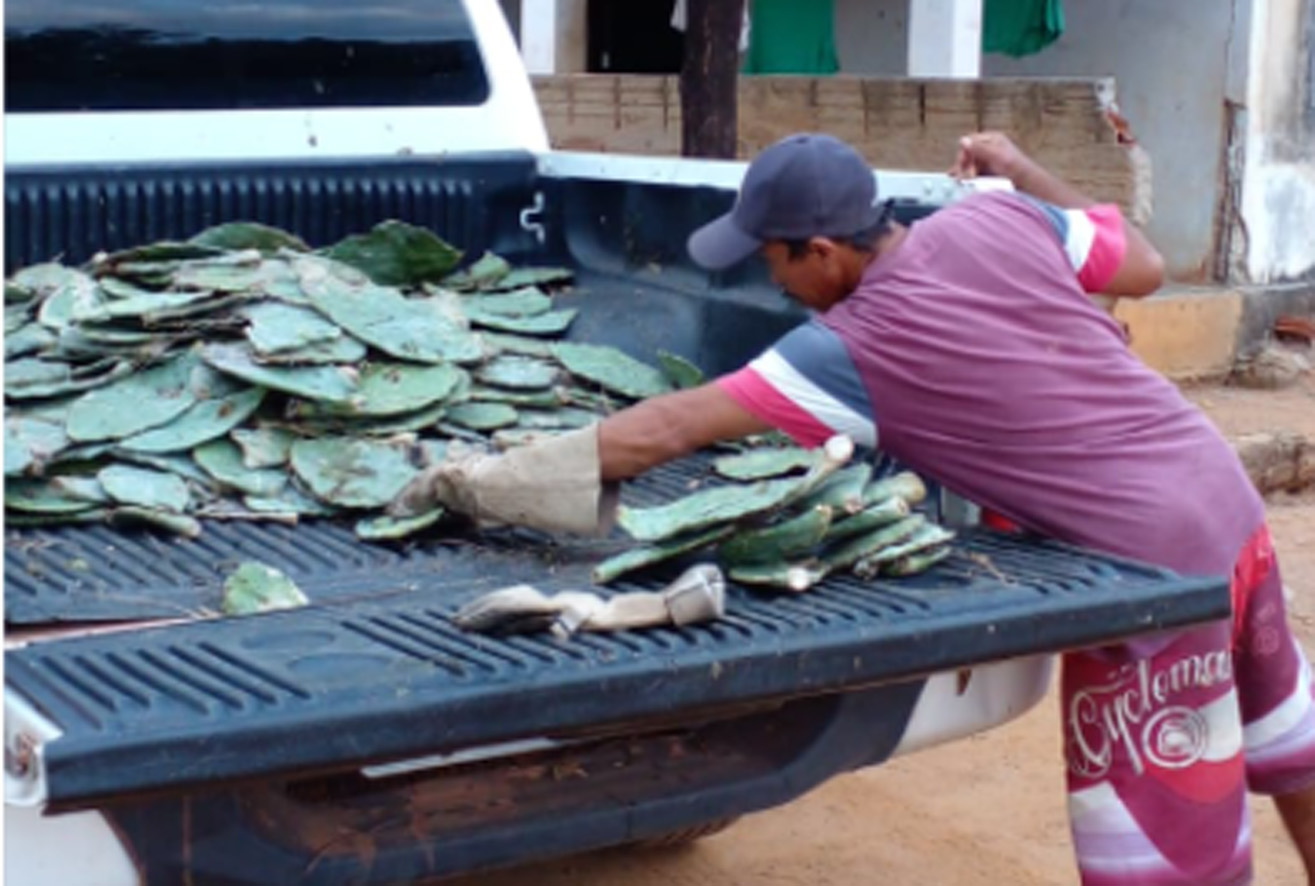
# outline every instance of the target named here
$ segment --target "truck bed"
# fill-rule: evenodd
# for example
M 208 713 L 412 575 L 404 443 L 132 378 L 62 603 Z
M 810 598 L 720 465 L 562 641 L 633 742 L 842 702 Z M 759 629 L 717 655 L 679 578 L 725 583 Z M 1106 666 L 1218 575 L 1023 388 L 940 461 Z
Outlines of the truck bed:
M 27 715 L 54 729 L 25 770 L 29 799 L 53 811 L 100 808 L 144 867 L 144 883 L 403 882 L 637 839 L 784 802 L 836 773 L 885 759 L 899 741 L 926 675 L 974 664 L 1094 645 L 1225 617 L 1230 609 L 1225 577 L 1188 577 L 1034 538 L 972 530 L 961 536 L 952 557 L 924 575 L 896 582 L 834 577 L 805 595 L 766 595 L 731 586 L 728 617 L 709 625 L 554 640 L 544 637 L 490 638 L 460 633 L 447 618 L 461 603 L 484 591 L 527 580 L 546 590 L 582 585 L 591 566 L 623 542 L 559 542 L 524 531 L 461 535 L 396 546 L 360 543 L 342 523 L 309 520 L 297 526 L 209 521 L 195 541 L 85 526 L 6 533 L 6 617 L 11 641 L 40 624 L 175 618 L 181 623 L 31 643 L 6 651 L 7 726 L 20 731 Z M 25 171 L 6 180 L 6 257 L 9 269 L 59 256 L 76 263 L 99 251 L 189 235 L 219 221 L 254 220 L 287 228 L 319 246 L 393 217 L 428 226 L 476 256 L 487 247 L 521 263 L 569 264 L 580 273 L 576 289 L 560 297 L 583 309 L 571 337 L 614 344 L 647 359 L 660 347 L 690 357 L 712 375 L 738 366 L 800 319 L 754 268 L 712 277 L 689 267 L 681 233 L 723 210 L 733 196 L 722 189 L 539 177 L 531 156 L 495 155 L 391 162 Z M 247 558 L 287 571 L 313 602 L 308 608 L 245 618 L 215 619 L 223 575 Z M 668 500 L 710 479 L 705 455 L 667 466 L 625 488 L 632 505 Z M 615 584 L 616 591 L 656 588 L 682 567 L 679 563 Z M 364 849 L 324 850 L 322 834 L 371 834 Z M 427 775 L 386 774 L 416 758 L 434 761 Z M 494 749 L 496 763 L 458 756 Z

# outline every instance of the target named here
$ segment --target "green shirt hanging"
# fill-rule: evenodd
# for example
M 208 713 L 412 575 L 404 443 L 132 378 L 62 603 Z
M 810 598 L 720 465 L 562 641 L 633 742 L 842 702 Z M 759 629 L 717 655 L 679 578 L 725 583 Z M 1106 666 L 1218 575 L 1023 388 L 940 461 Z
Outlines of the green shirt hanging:
M 1060 37 L 1064 31 L 1065 23 L 1061 0 L 984 0 L 982 50 L 987 53 L 1001 53 L 1015 57 L 1036 54 Z
M 836 73 L 839 68 L 835 44 L 834 21 L 834 0 L 752 0 L 749 48 L 745 58 L 743 72 L 747 74 L 780 74 L 827 75 Z

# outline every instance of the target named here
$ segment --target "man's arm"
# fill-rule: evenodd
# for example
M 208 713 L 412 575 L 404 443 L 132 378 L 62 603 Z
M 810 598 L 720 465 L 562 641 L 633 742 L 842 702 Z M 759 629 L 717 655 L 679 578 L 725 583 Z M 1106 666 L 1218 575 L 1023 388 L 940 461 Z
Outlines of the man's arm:
M 997 175 L 1009 179 L 1019 191 L 1063 209 L 1086 209 L 1096 205 L 1092 199 L 1051 173 L 1016 147 L 1009 138 L 996 131 L 965 136 L 960 142 L 958 156 L 949 173 L 959 178 L 970 178 L 980 175 Z M 1122 218 L 1121 222 L 1125 246 L 1122 260 L 1107 284 L 1100 289 L 1104 295 L 1139 297 L 1151 294 L 1162 284 L 1164 275 L 1163 258 L 1135 225 Z
M 666 462 L 682 457 L 719 440 L 734 439 L 771 430 L 770 426 L 746 410 L 715 383 L 650 399 L 607 418 L 599 425 L 600 478 L 605 482 L 628 479 Z
M 865 445 L 876 445 L 877 431 L 864 385 L 844 344 L 834 333 L 816 321 L 800 325 L 748 366 L 700 387 L 647 400 L 588 427 L 511 449 L 502 455 L 476 454 L 444 461 L 425 470 L 403 490 L 389 511 L 396 516 L 412 516 L 440 506 L 483 521 L 586 534 L 605 533 L 610 525 L 616 497 L 607 485 L 636 475 L 714 443 L 780 428 L 803 446 L 818 446 L 837 433 Z
M 604 535 L 612 526 L 617 496 L 605 484 L 633 477 L 653 467 L 688 454 L 717 440 L 736 438 L 769 430 L 771 426 L 749 413 L 716 384 L 709 385 L 652 399 L 620 412 L 595 425 L 515 448 L 502 455 L 474 454 L 446 460 L 423 471 L 402 490 L 388 510 L 395 516 L 414 516 L 441 506 L 484 522 L 526 526 L 552 532 Z

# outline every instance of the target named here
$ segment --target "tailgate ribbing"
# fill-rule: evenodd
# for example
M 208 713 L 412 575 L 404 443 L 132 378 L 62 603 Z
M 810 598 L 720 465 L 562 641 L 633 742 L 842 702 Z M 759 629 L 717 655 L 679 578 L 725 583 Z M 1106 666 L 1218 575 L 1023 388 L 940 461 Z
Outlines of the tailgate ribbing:
M 165 602 L 169 589 L 205 601 L 224 571 L 250 555 L 281 566 L 322 606 L 242 619 L 219 619 L 31 645 L 6 653 L 7 683 L 65 731 L 44 750 L 50 800 L 71 803 L 140 790 L 361 764 L 737 703 L 902 679 L 983 661 L 1087 645 L 1226 616 L 1230 602 L 1223 579 L 1196 579 L 1055 544 L 985 532 L 965 534 L 952 558 L 926 575 L 896 583 L 833 578 L 805 596 L 763 596 L 732 587 L 728 617 L 708 626 L 577 637 L 565 643 L 542 636 L 496 639 L 461 633 L 447 619 L 453 609 L 479 592 L 529 578 L 543 588 L 581 586 L 591 565 L 616 542 L 553 546 L 522 532 L 490 537 L 484 544 L 435 544 L 399 549 L 359 544 L 342 525 L 321 522 L 292 527 L 210 523 L 195 543 L 81 528 L 11 536 L 5 560 L 9 607 L 52 586 L 51 556 L 87 561 L 72 573 L 83 580 L 61 606 L 134 593 Z M 627 492 L 631 501 L 670 499 L 703 474 L 704 463 L 695 460 L 657 472 Z M 616 589 L 656 589 L 676 566 Z

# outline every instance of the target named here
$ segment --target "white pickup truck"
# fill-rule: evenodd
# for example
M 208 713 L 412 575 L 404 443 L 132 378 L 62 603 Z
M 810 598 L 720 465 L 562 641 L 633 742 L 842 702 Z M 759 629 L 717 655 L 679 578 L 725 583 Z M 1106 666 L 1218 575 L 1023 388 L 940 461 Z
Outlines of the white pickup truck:
M 283 526 L 217 522 L 191 542 L 95 525 L 5 531 L 5 875 L 14 886 L 409 883 L 623 843 L 697 837 L 749 812 L 785 803 L 835 775 L 996 726 L 1023 713 L 1046 693 L 1053 653 L 1226 616 L 1229 603 L 1224 579 L 1190 578 L 1049 542 L 971 528 L 968 505 L 943 492 L 929 505 L 962 526 L 963 555 L 900 585 L 835 578 L 802 597 L 769 598 L 730 588 L 728 617 L 714 624 L 571 640 L 473 638 L 453 629 L 445 615 L 480 592 L 524 580 L 548 589 L 586 582 L 588 561 L 559 548 L 550 572 L 532 543 L 471 537 L 465 544 L 366 545 L 329 519 Z M 757 268 L 709 277 L 684 256 L 687 233 L 728 206 L 744 168 L 738 163 L 552 152 L 517 48 L 495 0 L 397 0 L 376 4 L 276 0 L 239 7 L 195 1 L 110 0 L 94 5 L 11 0 L 6 4 L 5 251 L 7 274 L 40 261 L 84 262 L 97 252 L 186 236 L 225 220 L 262 221 L 323 245 L 392 217 L 427 227 L 473 256 L 489 249 L 518 261 L 572 266 L 583 311 L 571 334 L 650 358 L 659 348 L 689 357 L 711 374 L 735 369 L 799 320 Z M 224 569 L 253 551 L 282 567 L 313 600 L 305 609 L 232 619 L 177 618 L 178 611 L 214 610 Z M 944 175 L 876 172 L 881 190 L 911 222 L 964 193 Z M 697 456 L 629 486 L 631 501 L 651 501 L 708 470 Z M 972 553 L 989 555 L 992 569 L 975 568 Z

